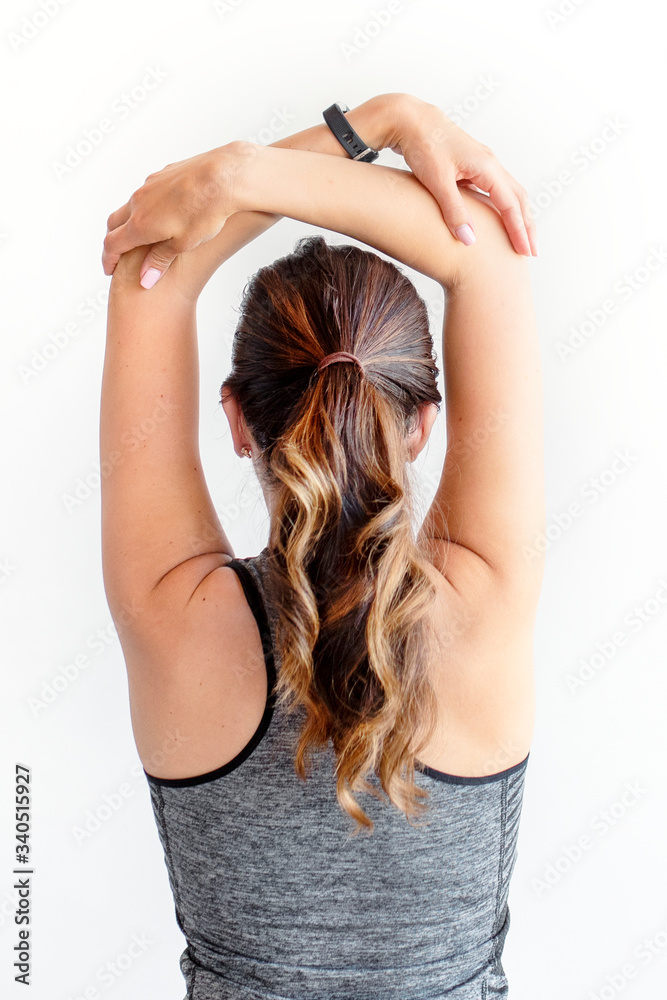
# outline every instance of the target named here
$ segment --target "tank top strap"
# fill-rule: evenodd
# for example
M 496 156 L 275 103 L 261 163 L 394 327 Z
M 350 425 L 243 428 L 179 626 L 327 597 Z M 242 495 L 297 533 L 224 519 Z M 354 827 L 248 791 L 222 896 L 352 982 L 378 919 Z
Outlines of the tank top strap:
M 261 577 L 257 564 L 259 557 L 250 557 L 243 559 L 233 558 L 224 568 L 230 568 L 235 571 L 238 577 L 248 604 L 258 626 L 267 673 L 270 694 L 275 686 L 276 676 L 273 637 L 266 606 L 264 587 L 260 583 Z

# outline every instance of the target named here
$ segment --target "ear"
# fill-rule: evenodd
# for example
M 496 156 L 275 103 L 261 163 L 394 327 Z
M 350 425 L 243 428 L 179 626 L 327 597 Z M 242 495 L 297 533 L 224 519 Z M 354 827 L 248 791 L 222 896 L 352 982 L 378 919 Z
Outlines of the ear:
M 434 403 L 428 403 L 420 406 L 419 411 L 418 422 L 416 426 L 409 436 L 408 441 L 408 460 L 413 463 L 424 447 L 428 440 L 434 423 L 438 413 L 438 406 Z
M 232 436 L 235 453 L 240 457 L 243 457 L 243 448 L 252 447 L 253 443 L 252 438 L 246 424 L 239 404 L 235 396 L 230 392 L 223 392 L 222 397 L 222 406 L 227 418 Z

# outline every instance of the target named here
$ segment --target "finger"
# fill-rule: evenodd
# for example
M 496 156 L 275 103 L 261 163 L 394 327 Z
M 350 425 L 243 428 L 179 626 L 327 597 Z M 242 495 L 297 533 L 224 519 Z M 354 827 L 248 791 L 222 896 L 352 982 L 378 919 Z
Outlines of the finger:
M 107 231 L 111 231 L 123 224 L 129 219 L 131 212 L 129 202 L 110 214 L 107 220 Z
M 506 229 L 515 250 L 522 255 L 532 256 L 532 251 L 527 233 L 520 201 L 517 195 L 510 186 L 498 182 L 493 184 L 489 192 L 492 201 L 500 213 Z
M 118 261 L 123 253 L 141 244 L 134 233 L 131 221 L 128 221 L 107 234 L 104 241 L 102 260 L 104 273 L 108 275 L 112 274 Z
M 168 269 L 173 261 L 185 248 L 183 244 L 175 238 L 154 244 L 149 250 L 140 268 L 140 284 L 147 289 L 152 288 Z
M 535 221 L 533 217 L 532 211 L 528 194 L 525 188 L 517 184 L 516 189 L 516 193 L 520 204 L 525 226 L 533 257 L 538 255 L 537 233 Z
M 457 186 L 464 186 L 471 189 L 471 190 L 475 190 L 485 194 L 488 192 L 483 192 L 473 181 L 467 180 L 457 180 Z
M 438 202 L 445 222 L 454 238 L 466 245 L 470 245 L 476 241 L 472 219 L 466 208 L 460 193 L 453 173 L 447 173 L 442 180 L 429 180 L 427 186 Z
M 478 188 L 487 193 L 502 217 L 505 227 L 513 246 L 517 253 L 527 256 L 532 256 L 532 250 L 528 235 L 521 202 L 515 188 L 519 188 L 517 182 L 504 171 L 499 173 L 502 168 L 498 165 L 491 163 L 489 168 L 474 176 L 469 176 Z

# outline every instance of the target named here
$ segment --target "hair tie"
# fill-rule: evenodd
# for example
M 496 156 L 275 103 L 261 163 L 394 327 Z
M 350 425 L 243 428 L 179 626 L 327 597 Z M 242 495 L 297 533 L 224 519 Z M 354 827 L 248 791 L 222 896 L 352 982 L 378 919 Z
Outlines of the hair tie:
M 325 368 L 334 363 L 341 362 L 348 362 L 355 363 L 363 374 L 364 368 L 360 359 L 353 354 L 345 351 L 338 351 L 325 356 L 320 362 L 316 370 L 320 372 Z

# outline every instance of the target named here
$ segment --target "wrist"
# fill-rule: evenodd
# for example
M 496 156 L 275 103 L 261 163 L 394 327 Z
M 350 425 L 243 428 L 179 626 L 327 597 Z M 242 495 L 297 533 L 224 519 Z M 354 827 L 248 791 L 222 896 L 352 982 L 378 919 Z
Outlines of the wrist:
M 373 148 L 378 149 L 391 148 L 399 142 L 401 133 L 414 116 L 416 105 L 422 102 L 408 93 L 396 92 L 378 95 L 346 116 L 350 118 L 358 111 L 365 109 L 365 119 L 360 122 L 360 134 L 365 141 Z M 368 138 L 361 129 L 367 126 L 369 134 Z
M 231 197 L 234 213 L 249 211 L 262 211 L 257 206 L 257 195 L 256 174 L 261 162 L 263 152 L 271 147 L 245 140 L 234 140 L 218 148 L 218 182 L 222 189 L 232 192 Z
M 406 113 L 409 96 L 399 93 L 388 93 L 375 96 L 357 107 L 352 109 L 345 115 L 354 129 L 368 146 L 378 151 L 391 146 L 397 130 L 404 119 Z
M 369 147 L 378 150 L 389 147 L 394 144 L 396 134 L 401 131 L 409 113 L 409 103 L 415 99 L 406 94 L 396 93 L 389 93 L 376 96 L 350 110 L 345 116 L 352 127 Z M 349 155 L 323 120 L 322 122 L 299 132 L 275 141 L 270 146 L 321 152 L 345 158 Z

